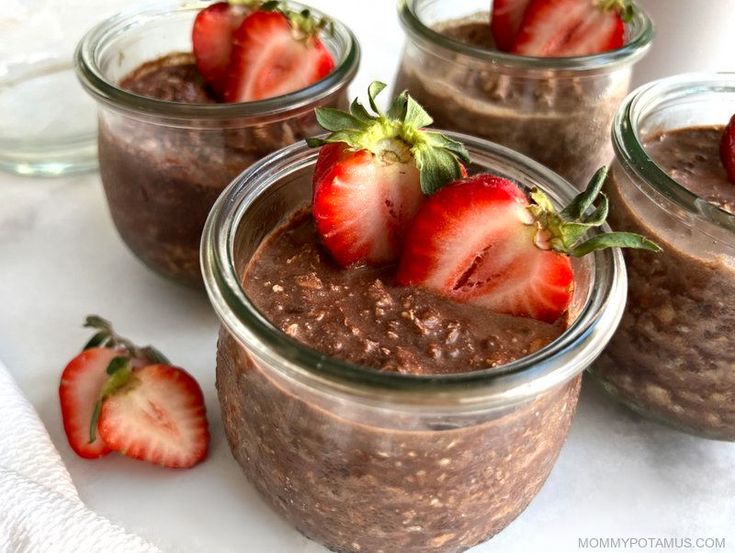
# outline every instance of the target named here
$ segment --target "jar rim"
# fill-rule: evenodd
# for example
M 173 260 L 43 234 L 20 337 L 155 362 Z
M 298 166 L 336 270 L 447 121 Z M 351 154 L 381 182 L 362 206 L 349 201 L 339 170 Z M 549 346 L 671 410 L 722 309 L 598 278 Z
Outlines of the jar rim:
M 626 27 L 634 31 L 629 41 L 620 48 L 610 51 L 592 55 L 568 57 L 542 57 L 524 56 L 475 46 L 440 33 L 424 23 L 418 13 L 417 4 L 423 0 L 399 0 L 398 13 L 403 27 L 414 39 L 437 46 L 446 51 L 461 54 L 480 61 L 521 69 L 592 71 L 624 63 L 632 63 L 645 55 L 650 47 L 654 37 L 654 24 L 644 10 L 638 5 L 631 22 L 627 23 Z
M 78 44 L 74 55 L 77 75 L 85 89 L 98 100 L 117 108 L 149 115 L 188 120 L 196 119 L 211 120 L 274 116 L 308 107 L 331 95 L 353 79 L 357 72 L 361 56 L 360 46 L 353 32 L 341 21 L 331 18 L 334 22 L 334 33 L 346 46 L 333 71 L 321 80 L 306 87 L 284 95 L 249 102 L 208 104 L 173 102 L 139 95 L 121 88 L 114 82 L 105 77 L 98 63 L 97 53 L 104 44 L 121 32 L 125 32 L 137 18 L 149 19 L 178 13 L 201 10 L 212 3 L 208 0 L 180 1 L 163 0 L 121 12 L 101 22 L 87 32 Z M 308 6 L 289 0 L 289 5 L 300 10 Z M 318 10 L 307 7 L 318 17 L 326 15 Z
M 708 92 L 715 93 L 726 92 L 735 95 L 735 72 L 721 72 L 717 73 L 687 73 L 661 79 L 646 84 L 631 92 L 621 105 L 615 117 L 612 129 L 612 141 L 616 156 L 637 174 L 640 180 L 671 201 L 684 211 L 699 220 L 735 234 L 735 215 L 715 205 L 695 194 L 671 177 L 648 155 L 639 132 L 639 119 L 644 116 L 647 108 L 652 104 L 654 108 L 659 104 L 694 93 Z
M 236 233 L 245 212 L 256 198 L 287 173 L 312 166 L 318 154 L 303 143 L 297 143 L 270 155 L 245 170 L 222 193 L 209 215 L 202 237 L 201 262 L 205 285 L 211 302 L 224 327 L 250 350 L 287 364 L 300 380 L 327 386 L 338 392 L 364 398 L 369 396 L 382 403 L 394 398 L 401 403 L 411 402 L 410 394 L 420 392 L 416 400 L 424 404 L 432 400 L 442 404 L 453 401 L 469 409 L 494 403 L 503 405 L 525 400 L 564 382 L 580 373 L 593 361 L 610 339 L 622 316 L 627 290 L 624 262 L 620 251 L 605 250 L 594 253 L 590 291 L 578 315 L 562 335 L 541 350 L 499 367 L 457 374 L 422 376 L 379 371 L 325 355 L 291 338 L 271 324 L 251 303 L 244 292 L 236 266 L 235 253 Z M 485 151 L 509 160 L 558 192 L 568 202 L 577 192 L 573 186 L 547 168 L 528 158 L 509 149 L 485 140 L 453 132 L 441 131 L 464 143 L 470 151 Z

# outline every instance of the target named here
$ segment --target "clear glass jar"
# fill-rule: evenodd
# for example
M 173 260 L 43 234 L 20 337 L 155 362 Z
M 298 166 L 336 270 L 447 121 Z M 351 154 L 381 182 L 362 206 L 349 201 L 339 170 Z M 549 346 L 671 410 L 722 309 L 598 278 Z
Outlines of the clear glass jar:
M 626 312 L 618 332 L 592 370 L 606 390 L 636 411 L 685 431 L 706 437 L 735 441 L 735 262 L 735 216 L 697 196 L 675 181 L 652 160 L 644 144 L 645 140 L 666 131 L 712 125 L 724 125 L 735 112 L 735 73 L 725 74 L 687 74 L 654 82 L 635 91 L 620 108 L 614 123 L 612 136 L 616 155 L 607 185 L 611 201 L 610 223 L 614 228 L 638 232 L 650 237 L 664 248 L 664 253 L 654 255 L 629 251 L 625 253 L 630 289 Z
M 254 102 L 231 104 L 194 104 L 171 102 L 138 95 L 121 88 L 118 82 L 142 64 L 177 52 L 176 62 L 191 63 L 191 30 L 195 15 L 210 2 L 174 2 L 145 7 L 110 18 L 91 30 L 80 43 L 76 53 L 77 73 L 84 87 L 99 104 L 99 161 L 101 176 L 113 220 L 122 238 L 132 251 L 151 268 L 180 282 L 195 286 L 202 286 L 199 262 L 199 242 L 206 217 L 215 200 L 228 183 L 245 168 L 268 153 L 322 131 L 315 121 L 314 108 L 320 106 L 344 107 L 347 103 L 346 90 L 359 65 L 359 46 L 353 34 L 341 23 L 335 22 L 334 35 L 323 37 L 336 62 L 336 69 L 324 79 L 304 89 L 282 96 Z
M 312 172 L 319 152 L 297 144 L 269 156 L 240 175 L 214 205 L 203 234 L 202 265 L 210 300 L 222 323 L 217 359 L 217 385 L 226 433 L 235 458 L 266 501 L 305 535 L 337 551 L 459 552 L 496 534 L 522 512 L 543 485 L 566 437 L 578 398 L 581 374 L 610 339 L 621 317 L 626 295 L 625 269 L 621 252 L 605 251 L 575 261 L 576 289 L 568 329 L 556 340 L 531 355 L 502 366 L 470 373 L 425 377 L 377 371 L 321 354 L 279 331 L 253 305 L 241 286 L 241 276 L 261 241 L 298 208 L 310 205 Z M 487 170 L 545 190 L 557 204 L 566 203 L 575 193 L 572 186 L 544 167 L 504 147 L 456 133 L 446 133 L 466 144 L 473 160 L 470 173 Z
M 598 168 L 609 163 L 613 156 L 609 136 L 609 129 L 618 106 L 628 93 L 633 65 L 649 50 L 653 36 L 652 23 L 641 9 L 627 26 L 627 44 L 620 49 L 596 55 L 564 58 L 523 57 L 475 45 L 451 32 L 453 22 L 476 24 L 472 33 L 484 44 L 490 45 L 488 0 L 399 0 L 400 19 L 407 36 L 396 84 L 396 90 L 407 89 L 433 116 L 437 126 L 479 136 L 521 152 L 555 171 L 579 188 L 583 188 Z

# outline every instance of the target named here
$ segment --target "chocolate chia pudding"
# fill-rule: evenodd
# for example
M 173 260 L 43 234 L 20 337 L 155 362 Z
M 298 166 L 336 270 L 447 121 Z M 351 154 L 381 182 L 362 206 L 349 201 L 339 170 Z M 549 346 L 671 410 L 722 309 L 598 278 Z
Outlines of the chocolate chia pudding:
M 597 168 L 609 163 L 613 156 L 609 132 L 617 107 L 628 93 L 632 63 L 646 52 L 647 42 L 631 50 L 630 59 L 596 63 L 577 67 L 559 62 L 559 58 L 527 58 L 498 53 L 495 49 L 486 12 L 455 20 L 429 24 L 425 29 L 408 7 L 402 13 L 403 25 L 409 32 L 396 82 L 396 90 L 407 89 L 432 115 L 438 127 L 455 130 L 485 138 L 527 155 L 558 173 L 579 188 L 583 188 Z M 454 44 L 449 48 L 433 35 L 437 33 Z M 420 12 L 421 0 L 404 2 Z M 414 36 L 422 36 L 420 43 Z
M 267 154 L 318 132 L 312 105 L 277 117 L 264 117 L 262 123 L 240 119 L 223 119 L 206 125 L 194 119 L 173 124 L 109 113 L 100 118 L 99 139 L 99 157 L 102 180 L 114 222 L 122 238 L 134 253 L 148 265 L 163 274 L 193 286 L 200 286 L 199 245 L 202 229 L 210 208 L 225 186 L 246 167 Z M 216 102 L 199 75 L 190 54 L 173 54 L 142 65 L 120 81 L 121 88 L 142 96 L 173 102 L 192 104 L 212 104 Z M 343 106 L 346 100 L 344 92 L 339 91 L 316 105 Z
M 625 251 L 629 280 L 629 296 L 625 315 L 618 331 L 594 369 L 606 389 L 636 409 L 685 430 L 712 438 L 735 440 L 735 311 L 732 306 L 735 295 L 735 253 L 712 237 L 697 231 L 693 223 L 673 209 L 666 214 L 636 186 L 629 183 L 621 166 L 615 163 L 608 185 L 611 202 L 611 223 L 615 228 L 644 233 L 664 247 L 664 253 L 655 256 L 633 251 Z M 728 181 L 719 157 L 719 145 L 723 127 L 692 127 L 657 134 L 644 138 L 644 147 L 655 163 L 677 182 L 701 198 L 731 213 L 735 212 L 735 185 Z
M 228 441 L 247 476 L 269 503 L 304 534 L 339 552 L 460 552 L 499 532 L 525 508 L 546 480 L 567 433 L 576 406 L 580 382 L 579 376 L 529 401 L 497 412 L 469 416 L 460 424 L 437 423 L 408 413 L 352 412 L 335 413 L 329 399 L 314 397 L 257 365 L 228 332 L 222 332 L 218 352 L 217 383 Z M 564 328 L 528 319 L 495 314 L 479 307 L 457 304 L 417 289 L 400 288 L 392 283 L 392 269 L 339 269 L 319 246 L 310 212 L 300 211 L 263 241 L 242 275 L 246 293 L 265 317 L 286 334 L 323 353 L 382 371 L 422 375 L 466 372 L 504 364 L 539 349 L 557 337 Z

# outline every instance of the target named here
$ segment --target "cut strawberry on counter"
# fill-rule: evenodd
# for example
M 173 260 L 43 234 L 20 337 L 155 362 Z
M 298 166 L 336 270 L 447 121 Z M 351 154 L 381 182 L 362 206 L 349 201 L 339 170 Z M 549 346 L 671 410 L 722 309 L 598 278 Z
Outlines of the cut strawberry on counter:
M 526 10 L 531 0 L 494 0 L 492 5 L 491 20 L 491 32 L 497 49 L 503 51 L 510 51 L 512 50 Z
M 552 323 L 560 319 L 568 309 L 574 290 L 574 278 L 570 256 L 578 257 L 596 250 L 612 247 L 624 247 L 660 251 L 657 245 L 641 236 L 630 233 L 603 233 L 581 241 L 588 230 L 603 224 L 607 214 L 607 197 L 600 192 L 607 170 L 600 169 L 586 190 L 563 211 L 557 212 L 546 195 L 537 188 L 531 192 L 531 202 L 515 183 L 494 175 L 482 174 L 460 180 L 441 189 L 421 206 L 407 234 L 397 276 L 399 284 L 423 287 L 454 300 L 483 306 L 496 312 L 528 317 Z M 593 205 L 598 197 L 602 199 L 597 207 Z
M 730 181 L 735 184 L 735 115 L 733 115 L 723 134 L 720 146 L 720 153 L 722 162 Z
M 244 5 L 232 5 L 227 2 L 217 2 L 200 11 L 195 19 L 192 32 L 192 42 L 196 65 L 199 72 L 207 83 L 217 94 L 222 95 L 224 91 L 226 78 L 233 46 L 233 35 L 236 29 L 240 26 L 248 11 Z
M 104 399 L 99 417 L 98 429 L 101 437 L 110 448 L 129 457 L 172 468 L 189 468 L 203 460 L 207 455 L 209 439 L 203 396 L 199 385 L 187 372 L 180 368 L 157 363 L 134 371 L 128 366 L 122 366 L 112 374 L 102 394 Z
M 331 54 L 319 37 L 319 33 L 331 25 L 327 19 L 315 20 L 308 10 L 297 12 L 280 8 L 278 2 L 268 2 L 257 11 L 247 16 L 233 35 L 233 47 L 228 68 L 224 97 L 225 102 L 245 102 L 280 96 L 306 87 L 322 79 L 334 69 L 335 64 Z
M 71 446 L 76 453 L 85 458 L 97 458 L 113 451 L 166 466 L 180 468 L 189 467 L 203 459 L 207 451 L 209 437 L 202 393 L 194 379 L 182 369 L 170 366 L 168 360 L 153 346 L 139 347 L 115 333 L 109 322 L 97 316 L 88 316 L 84 326 L 97 330 L 82 352 L 68 364 L 62 375 L 59 391 L 64 428 Z
M 462 163 L 470 160 L 463 145 L 437 132 L 423 129 L 432 123 L 431 117 L 405 91 L 395 99 L 386 114 L 379 110 L 375 98 L 385 87 L 384 83 L 374 82 L 368 92 L 373 115 L 355 99 L 349 113 L 329 108 L 317 109 L 317 118 L 322 127 L 332 132 L 325 139 L 308 139 L 310 146 L 321 147 L 314 175 L 312 209 L 317 231 L 322 243 L 340 266 L 356 264 L 384 265 L 397 261 L 400 254 L 405 230 L 427 195 L 465 174 Z
M 110 452 L 110 448 L 96 435 L 91 438 L 91 434 L 97 434 L 90 427 L 95 407 L 101 389 L 108 377 L 106 370 L 113 358 L 118 357 L 118 352 L 112 349 L 99 347 L 85 350 L 78 355 L 67 365 L 62 374 L 59 390 L 59 394 L 64 428 L 70 445 L 75 452 L 82 457 L 91 459 L 100 457 Z
M 512 50 L 516 54 L 527 56 L 548 57 L 563 57 L 591 55 L 620 48 L 624 45 L 625 33 L 625 22 L 632 18 L 633 8 L 629 0 L 531 0 L 526 10 Z

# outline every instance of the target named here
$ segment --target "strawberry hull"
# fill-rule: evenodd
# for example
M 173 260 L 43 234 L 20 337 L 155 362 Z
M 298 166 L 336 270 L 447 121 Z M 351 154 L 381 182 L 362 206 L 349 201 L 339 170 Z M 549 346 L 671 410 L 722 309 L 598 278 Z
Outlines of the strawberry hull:
M 337 551 L 460 552 L 495 535 L 522 512 L 545 482 L 566 437 L 578 397 L 581 372 L 601 350 L 621 317 L 626 292 L 621 255 L 605 251 L 574 263 L 576 285 L 567 328 L 522 318 L 496 315 L 483 308 L 439 298 L 427 291 L 396 286 L 393 267 L 340 269 L 318 245 L 308 211 L 288 219 L 311 202 L 310 182 L 318 154 L 299 145 L 259 163 L 241 176 L 215 206 L 205 229 L 203 263 L 209 297 L 223 324 L 217 355 L 217 385 L 228 442 L 244 473 L 272 508 L 307 536 Z M 575 193 L 570 184 L 528 159 L 481 140 L 449 133 L 467 146 L 473 162 L 470 173 L 483 169 L 511 176 L 525 187 L 538 185 L 558 203 L 566 203 Z M 242 281 L 245 291 L 227 284 Z M 227 251 L 237 252 L 231 264 Z

